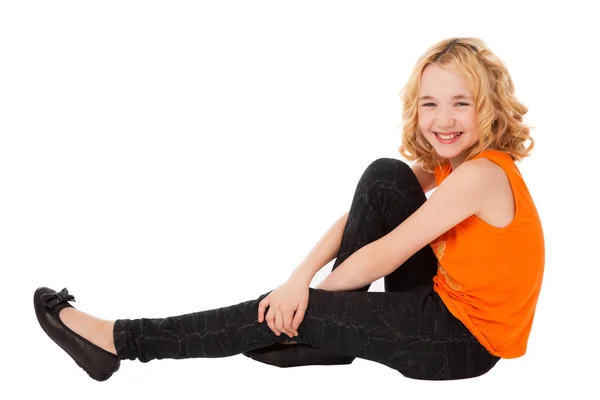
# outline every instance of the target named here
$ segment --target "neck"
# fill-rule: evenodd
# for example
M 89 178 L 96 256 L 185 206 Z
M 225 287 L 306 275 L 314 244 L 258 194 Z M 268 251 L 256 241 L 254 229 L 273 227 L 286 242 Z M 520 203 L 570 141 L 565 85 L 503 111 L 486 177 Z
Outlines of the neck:
M 461 154 L 451 159 L 449 159 L 452 169 L 452 171 L 456 170 L 465 160 L 467 156 L 467 151 L 466 151 Z M 483 151 L 493 150 L 498 151 L 497 149 L 493 148 L 487 148 L 487 149 Z
M 449 160 L 451 166 L 453 171 L 457 169 L 464 161 L 466 157 L 466 155 L 462 155 L 462 154 Z

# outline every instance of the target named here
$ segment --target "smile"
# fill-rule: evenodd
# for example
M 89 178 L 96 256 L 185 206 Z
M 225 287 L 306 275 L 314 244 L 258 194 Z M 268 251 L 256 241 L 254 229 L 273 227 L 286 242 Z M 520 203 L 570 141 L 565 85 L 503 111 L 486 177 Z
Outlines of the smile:
M 437 139 L 440 143 L 447 144 L 455 143 L 464 132 L 451 133 L 452 134 L 445 135 L 439 134 L 435 132 L 434 133 Z
M 448 140 L 453 138 L 457 136 L 459 136 L 464 132 L 451 132 L 446 134 L 442 134 L 437 132 L 433 132 L 435 135 L 443 139 Z

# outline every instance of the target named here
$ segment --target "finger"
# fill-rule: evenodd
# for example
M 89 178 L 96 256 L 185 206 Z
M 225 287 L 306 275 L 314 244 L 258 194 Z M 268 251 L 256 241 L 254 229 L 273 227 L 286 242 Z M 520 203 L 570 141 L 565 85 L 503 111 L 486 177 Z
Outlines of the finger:
M 279 336 L 278 332 L 275 326 L 275 317 L 274 313 L 270 310 L 267 314 L 266 320 L 269 327 L 277 336 Z
M 283 312 L 280 310 L 278 310 L 276 314 L 277 321 L 276 325 L 277 329 L 281 331 L 283 333 L 289 336 L 284 326 L 284 321 Z
M 261 323 L 263 322 L 263 318 L 266 307 L 269 305 L 270 300 L 268 296 L 266 298 L 262 300 L 259 304 L 258 311 L 258 322 Z
M 267 323 L 270 329 L 278 336 L 280 335 L 280 332 L 276 329 L 275 324 L 275 317 L 274 313 L 272 309 L 269 309 L 269 310 L 266 317 Z
M 286 335 L 291 337 L 291 332 L 290 332 L 285 328 L 284 323 L 284 315 L 283 311 L 279 310 L 277 310 L 275 314 L 277 319 L 276 326 L 278 330 L 282 333 L 286 334 Z
M 275 313 L 275 326 L 276 328 L 280 333 L 285 331 L 283 327 L 283 319 L 281 310 L 275 310 L 274 315 Z
M 283 327 L 285 331 L 285 332 L 290 338 L 294 338 L 294 333 L 291 326 L 292 324 L 293 315 L 293 311 L 289 311 L 291 312 L 285 312 L 282 314 L 283 320 Z
M 279 321 L 280 323 L 280 328 L 278 325 L 278 329 L 279 329 L 284 333 L 291 338 L 293 337 L 293 332 L 286 327 L 289 326 L 291 322 L 291 317 L 288 318 L 287 314 L 289 313 L 282 311 L 281 310 L 278 314 Z
M 297 329 L 299 328 L 300 324 L 303 320 L 305 314 L 306 306 L 302 307 L 303 306 L 299 307 L 294 316 L 294 319 L 292 325 L 292 330 L 293 328 L 296 332 L 296 336 L 298 334 Z

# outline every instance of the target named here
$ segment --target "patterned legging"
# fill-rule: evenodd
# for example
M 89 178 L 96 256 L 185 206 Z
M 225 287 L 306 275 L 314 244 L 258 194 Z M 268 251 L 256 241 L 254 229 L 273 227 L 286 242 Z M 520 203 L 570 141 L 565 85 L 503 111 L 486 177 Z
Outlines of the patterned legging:
M 440 380 L 461 379 L 479 376 L 489 371 L 500 359 L 488 352 L 458 319 L 451 315 L 433 288 L 432 279 L 437 270 L 437 258 L 428 244 L 420 250 L 384 279 L 385 292 L 368 292 L 370 285 L 353 291 L 331 291 L 309 288 L 309 303 L 295 341 L 346 355 L 374 361 L 395 369 L 405 376 L 416 379 Z M 254 299 L 224 307 L 164 318 L 119 319 L 114 323 L 114 337 L 118 358 L 147 362 L 154 359 L 209 358 L 233 356 L 253 349 L 291 340 L 286 334 L 275 335 L 264 321 L 260 324 L 257 319 L 258 303 L 271 292 L 267 292 Z M 344 231 L 340 249 L 333 268 L 337 267 L 355 251 L 389 233 L 427 201 L 417 178 L 409 166 L 401 160 L 380 157 L 366 168 L 357 185 Z

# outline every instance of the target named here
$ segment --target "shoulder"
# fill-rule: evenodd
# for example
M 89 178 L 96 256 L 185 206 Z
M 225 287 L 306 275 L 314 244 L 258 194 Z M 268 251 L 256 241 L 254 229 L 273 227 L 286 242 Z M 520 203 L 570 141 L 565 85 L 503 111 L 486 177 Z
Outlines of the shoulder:
M 501 166 L 486 158 L 478 158 L 478 159 L 466 161 L 449 174 L 449 176 L 443 181 L 438 189 L 448 192 L 457 192 L 467 201 L 469 201 L 479 212 L 483 205 L 496 195 L 498 187 L 507 180 L 506 174 Z
M 506 179 L 506 174 L 504 170 L 501 166 L 489 159 L 485 158 L 478 158 L 478 159 L 467 161 L 462 164 L 454 171 L 450 175 L 456 174 L 455 179 L 459 178 L 467 184 L 469 183 L 473 184 L 474 183 L 488 187 L 492 186 L 500 180 Z

